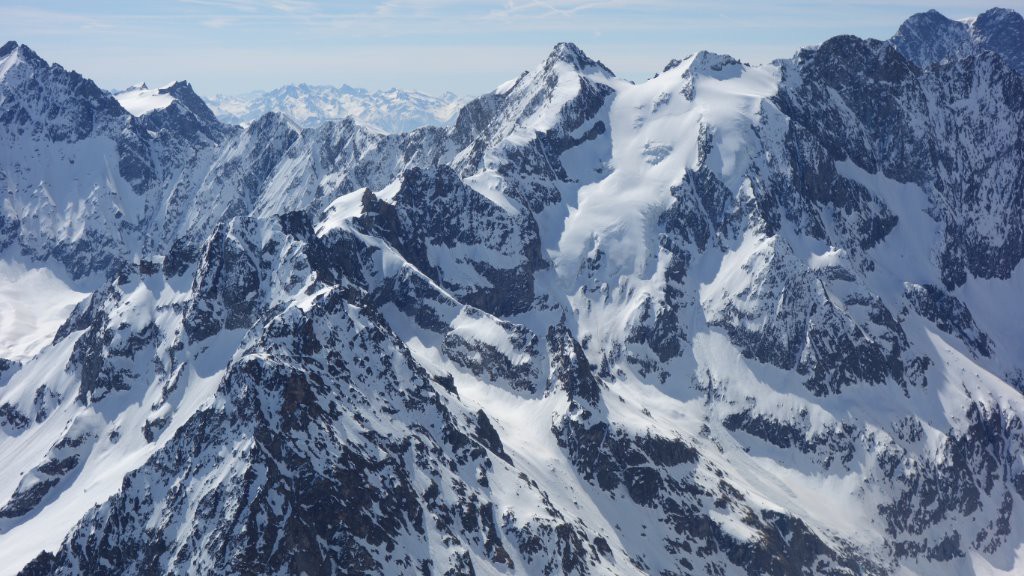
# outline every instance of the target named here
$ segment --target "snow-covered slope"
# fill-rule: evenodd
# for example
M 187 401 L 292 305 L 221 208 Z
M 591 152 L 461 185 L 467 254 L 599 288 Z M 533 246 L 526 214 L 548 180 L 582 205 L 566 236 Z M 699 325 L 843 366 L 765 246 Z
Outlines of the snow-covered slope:
M 286 86 L 268 91 L 260 91 L 239 95 L 218 95 L 208 99 L 209 105 L 221 120 L 229 123 L 248 124 L 268 112 L 277 112 L 288 116 L 303 126 L 314 127 L 327 121 L 350 117 L 368 127 L 388 133 L 407 132 L 423 126 L 451 124 L 465 100 L 449 92 L 437 97 L 414 91 L 392 89 L 373 92 L 344 85 L 339 87 L 300 84 Z
M 267 113 L 241 129 L 221 124 L 180 85 L 172 104 L 135 117 L 92 83 L 12 43 L 0 48 L 0 272 L 0 309 L 24 310 L 28 292 L 54 309 L 0 328 L 0 574 L 356 573 L 521 574 L 1012 574 L 1024 571 L 1024 324 L 1020 323 L 1024 261 L 1024 80 L 1001 54 L 983 51 L 919 66 L 890 43 L 843 35 L 770 65 L 753 67 L 724 55 L 701 52 L 669 63 L 655 78 L 633 85 L 571 44 L 558 44 L 539 66 L 464 106 L 452 125 L 387 135 L 347 118 L 304 129 L 283 114 Z
M 174 101 L 174 97 L 168 91 L 169 86 L 157 89 L 150 89 L 144 82 L 132 86 L 124 90 L 115 92 L 114 95 L 118 102 L 123 108 L 135 116 L 140 116 L 150 111 L 164 109 Z
M 31 359 L 50 343 L 59 328 L 70 314 L 72 310 L 86 295 L 73 290 L 54 275 L 52 271 L 44 267 L 28 269 L 20 262 L 0 261 L 0 358 L 18 362 Z

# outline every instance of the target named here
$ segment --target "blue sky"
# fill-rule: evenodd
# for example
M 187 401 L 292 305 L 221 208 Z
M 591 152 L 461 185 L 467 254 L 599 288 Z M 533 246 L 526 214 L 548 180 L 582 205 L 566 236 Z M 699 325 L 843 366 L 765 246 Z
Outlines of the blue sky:
M 557 41 L 572 41 L 624 78 L 643 79 L 660 70 L 667 61 L 705 48 L 757 63 L 792 55 L 796 49 L 844 33 L 887 39 L 907 16 L 934 7 L 953 19 L 974 15 L 992 6 L 989 2 L 945 0 L 787 0 L 775 2 L 752 0 L 382 0 L 328 2 L 323 0 L 1 0 L 0 5 L 0 42 L 10 38 L 29 45 L 45 58 L 81 72 L 108 89 L 145 81 L 154 86 L 187 78 L 200 94 L 233 93 L 272 88 L 288 83 L 343 84 L 376 89 L 394 86 L 436 93 L 448 90 L 467 95 L 482 93 L 540 62 Z M 1000 0 L 1001 6 L 1024 11 L 1024 0 Z

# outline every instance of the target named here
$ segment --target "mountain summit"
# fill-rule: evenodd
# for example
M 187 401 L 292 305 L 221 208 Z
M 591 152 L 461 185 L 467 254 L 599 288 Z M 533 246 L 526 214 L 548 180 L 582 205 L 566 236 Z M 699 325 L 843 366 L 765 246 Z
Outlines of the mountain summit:
M 562 42 L 554 46 L 546 61 L 549 64 L 555 62 L 562 62 L 581 72 L 585 72 L 589 69 L 597 69 L 601 70 L 609 76 L 615 76 L 612 72 L 601 63 L 592 59 L 588 56 L 576 45 L 570 42 Z
M 890 41 L 910 60 L 922 67 L 937 63 L 951 61 L 986 51 L 997 53 L 1017 72 L 1024 73 L 1024 17 L 1012 10 L 993 8 L 974 18 L 957 21 L 951 20 L 935 10 L 911 16 L 900 28 Z

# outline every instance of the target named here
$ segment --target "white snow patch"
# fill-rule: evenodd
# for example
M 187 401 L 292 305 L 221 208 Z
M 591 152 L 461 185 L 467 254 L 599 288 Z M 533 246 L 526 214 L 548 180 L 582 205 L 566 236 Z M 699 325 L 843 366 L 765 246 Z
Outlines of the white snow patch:
M 152 111 L 166 108 L 174 101 L 174 97 L 167 93 L 161 93 L 161 89 L 149 89 L 138 86 L 134 86 L 128 90 L 116 94 L 115 97 L 122 107 L 134 116 L 138 117 Z
M 528 354 L 515 355 L 515 349 L 510 337 L 503 327 L 491 317 L 480 313 L 473 315 L 468 313 L 468 309 L 464 308 L 452 323 L 452 332 L 457 335 L 467 340 L 480 342 L 491 346 L 507 357 L 518 363 L 527 362 L 531 359 Z
M 514 78 L 501 83 L 494 91 L 495 94 L 502 95 L 507 94 L 516 84 L 519 78 Z
M 808 266 L 813 270 L 832 267 L 841 265 L 847 253 L 844 249 L 832 247 L 827 251 L 821 254 L 811 254 L 808 260 Z
M 317 226 L 316 231 L 317 235 L 321 236 L 330 231 L 342 226 L 345 221 L 358 217 L 362 214 L 362 198 L 366 188 L 362 188 L 353 192 L 340 196 L 332 202 L 325 211 L 326 216 L 322 222 Z
M 48 268 L 27 268 L 21 263 L 0 260 L 0 357 L 21 362 L 34 356 L 51 341 L 62 323 L 66 320 L 77 303 L 84 299 L 88 294 L 75 291 L 55 276 Z

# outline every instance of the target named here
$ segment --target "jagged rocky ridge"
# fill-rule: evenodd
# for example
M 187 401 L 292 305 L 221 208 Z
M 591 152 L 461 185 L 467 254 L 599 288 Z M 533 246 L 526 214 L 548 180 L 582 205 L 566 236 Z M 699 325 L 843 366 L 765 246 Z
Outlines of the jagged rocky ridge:
M 922 68 L 936 63 L 949 62 L 988 51 L 999 54 L 1009 66 L 1019 72 L 1024 72 L 1024 46 L 1020 41 L 1020 30 L 1024 23 L 1024 17 L 1012 10 L 995 8 L 987 11 L 974 18 L 953 21 L 935 10 L 911 16 L 890 41 L 910 60 Z
M 200 100 L 177 94 L 172 105 L 134 117 L 94 84 L 12 42 L 0 48 L 0 168 L 4 260 L 46 271 L 81 298 L 41 351 L 0 361 L 0 567 L 25 574 L 161 574 L 165 573 L 982 574 L 1020 571 L 1016 552 L 1023 543 L 1024 331 L 1020 325 L 1024 81 L 999 43 L 926 62 L 900 38 L 932 17 L 914 17 L 890 43 L 842 36 L 763 68 L 705 51 L 672 63 L 647 83 L 629 84 L 570 44 L 559 44 L 539 67 L 464 106 L 453 126 L 385 136 L 346 120 L 304 129 L 271 113 L 242 129 L 220 125 Z

